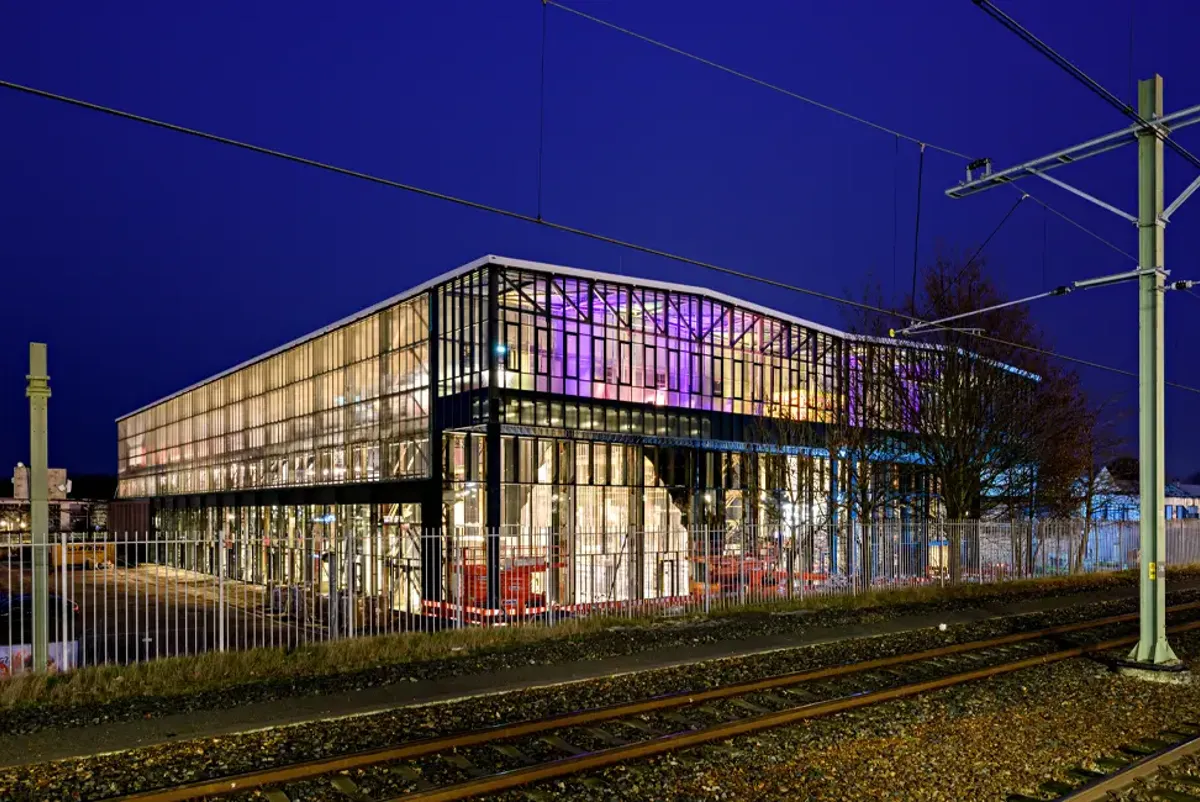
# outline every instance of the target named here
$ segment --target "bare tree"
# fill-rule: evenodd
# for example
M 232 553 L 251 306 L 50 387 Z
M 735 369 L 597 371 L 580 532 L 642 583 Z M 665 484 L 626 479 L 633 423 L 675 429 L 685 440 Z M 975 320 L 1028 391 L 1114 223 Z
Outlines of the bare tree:
M 995 309 L 946 326 L 930 326 L 911 338 L 892 339 L 881 336 L 890 329 L 903 329 L 911 319 L 937 320 L 994 306 L 1005 300 L 986 274 L 983 258 L 962 259 L 941 255 L 925 270 L 918 297 L 905 303 L 910 314 L 860 313 L 852 329 L 866 337 L 858 341 L 870 354 L 870 381 L 878 384 L 878 405 L 868 405 L 871 426 L 831 428 L 830 439 L 856 440 L 878 461 L 895 463 L 898 452 L 915 459 L 930 478 L 945 517 L 951 521 L 976 520 L 993 513 L 1035 518 L 1039 510 L 1065 504 L 1087 461 L 1080 457 L 1080 445 L 1090 438 L 1095 419 L 1079 415 L 1082 397 L 1075 377 L 1050 365 L 1026 307 L 1016 306 Z M 949 578 L 961 580 L 964 551 L 978 548 L 974 539 L 964 544 L 962 527 L 947 527 Z M 873 509 L 887 503 L 886 494 L 875 492 L 852 501 Z M 856 380 L 848 370 L 848 396 L 852 400 L 868 382 Z M 863 299 L 874 309 L 886 308 L 877 288 Z M 1014 543 L 1014 553 L 1032 559 L 1032 536 L 1025 544 Z
M 826 428 L 826 442 L 830 453 L 840 467 L 837 475 L 842 487 L 839 496 L 849 524 L 845 529 L 844 545 L 847 569 L 852 565 L 851 552 L 857 546 L 857 579 L 865 587 L 869 587 L 875 578 L 877 549 L 873 546 L 882 544 L 880 525 L 889 503 L 895 500 L 892 484 L 894 465 L 901 453 L 897 436 L 899 423 L 891 396 L 896 348 L 889 343 L 861 339 L 848 349 L 844 368 L 846 401 L 839 414 Z
M 1113 490 L 1107 479 L 1104 466 L 1115 458 L 1126 443 L 1118 427 L 1119 416 L 1112 401 L 1095 405 L 1080 406 L 1079 415 L 1082 421 L 1075 443 L 1079 456 L 1080 470 L 1073 487 L 1074 491 L 1069 511 L 1072 516 L 1082 514 L 1083 522 L 1072 560 L 1072 572 L 1078 572 L 1082 570 L 1100 504 Z
M 907 448 L 918 457 L 933 478 L 948 520 L 977 520 L 1002 498 L 1017 475 L 1030 470 L 1041 434 L 1036 413 L 1044 362 L 1017 346 L 1037 342 L 1025 308 L 1009 307 L 973 317 L 968 325 L 986 330 L 982 339 L 963 329 L 940 327 L 927 330 L 921 338 L 897 350 L 896 369 L 890 374 L 893 401 L 899 408 Z M 921 296 L 916 304 L 917 316 L 930 321 L 1000 303 L 1000 295 L 984 274 L 982 261 L 961 262 L 941 257 L 925 273 Z M 952 581 L 961 580 L 963 549 L 961 528 L 947 528 L 949 574 Z
M 881 526 L 888 510 L 907 500 L 898 482 L 899 464 L 910 461 L 903 405 L 897 402 L 898 376 L 905 371 L 906 345 L 891 338 L 889 331 L 903 321 L 899 316 L 875 311 L 888 307 L 880 283 L 869 280 L 862 296 L 863 304 L 848 313 L 847 328 L 858 337 L 848 349 L 842 370 L 844 403 L 825 431 L 830 454 L 838 459 L 841 505 L 853 522 L 854 537 L 846 539 L 847 557 L 853 539 L 860 551 L 858 577 L 868 587 L 874 579 L 876 565 L 872 561 L 872 552 L 877 550 L 881 566 L 889 557 Z

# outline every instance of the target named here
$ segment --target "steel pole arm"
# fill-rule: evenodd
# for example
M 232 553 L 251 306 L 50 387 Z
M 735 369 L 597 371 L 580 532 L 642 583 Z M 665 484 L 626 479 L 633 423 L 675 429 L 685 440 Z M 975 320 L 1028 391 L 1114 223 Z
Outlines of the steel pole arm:
M 1135 270 L 1072 282 L 1068 285 L 1063 285 L 1052 290 L 970 311 L 956 314 L 936 320 L 916 323 L 900 330 L 891 330 L 891 336 L 909 335 L 933 327 L 942 328 L 947 323 L 1048 297 L 1064 295 L 1074 291 L 1090 289 L 1136 279 L 1144 275 L 1167 271 L 1160 268 L 1136 269 Z

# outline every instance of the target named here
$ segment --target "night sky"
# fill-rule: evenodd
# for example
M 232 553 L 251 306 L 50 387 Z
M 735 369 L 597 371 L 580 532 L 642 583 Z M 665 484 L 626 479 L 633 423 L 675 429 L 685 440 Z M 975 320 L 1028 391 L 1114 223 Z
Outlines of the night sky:
M 52 381 L 50 463 L 76 472 L 116 472 L 115 417 L 488 252 L 706 286 L 830 325 L 844 325 L 846 312 L 835 305 L 563 234 L 0 89 L 0 474 L 28 456 L 25 380 L 28 340 L 48 342 Z M 541 4 L 537 2 L 315 3 L 8 3 L 0 36 L 0 77 L 530 214 L 536 213 Z M 859 297 L 871 276 L 903 294 L 912 274 L 917 147 L 550 7 L 546 53 L 543 212 L 549 219 L 834 294 Z M 642 3 L 575 0 L 573 6 L 919 138 L 1007 166 L 1122 127 L 1125 118 L 965 0 L 728 3 L 699 0 Z M 1008 0 L 999 5 L 1123 99 L 1135 98 L 1132 79 L 1162 73 L 1168 112 L 1200 102 L 1199 4 L 1192 0 L 1145 1 L 1130 44 L 1131 0 Z M 986 251 L 1004 292 L 1013 298 L 1072 280 L 1130 269 L 1134 264 L 1026 200 Z M 1038 302 L 1034 313 L 1057 351 L 1136 370 L 1136 292 L 1132 284 Z M 940 247 L 963 252 L 985 239 L 1019 195 L 1004 189 L 952 202 L 942 192 L 963 177 L 962 160 L 928 151 L 919 253 L 928 262 Z M 1167 379 L 1200 387 L 1200 352 L 1194 346 L 1200 299 L 1176 292 L 1167 296 Z M 1132 146 L 1056 174 L 1136 213 L 1136 151 Z M 1167 466 L 1172 476 L 1200 470 L 1200 395 L 1167 388 Z M 1131 253 L 1137 253 L 1135 227 L 1040 180 L 1029 191 Z M 1178 212 L 1167 233 L 1167 264 L 1175 278 L 1200 278 L 1200 198 Z M 1093 396 L 1136 401 L 1135 380 L 1080 367 Z M 1167 202 L 1197 174 L 1193 167 L 1167 152 Z M 1179 142 L 1200 153 L 1200 127 L 1179 133 Z

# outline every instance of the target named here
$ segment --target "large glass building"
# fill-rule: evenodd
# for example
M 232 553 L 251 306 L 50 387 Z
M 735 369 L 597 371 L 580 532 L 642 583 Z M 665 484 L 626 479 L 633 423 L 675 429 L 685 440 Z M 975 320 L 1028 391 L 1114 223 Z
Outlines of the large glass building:
M 502 601 L 501 576 L 535 551 L 540 593 L 579 603 L 685 595 L 697 576 L 697 551 L 744 554 L 803 526 L 805 572 L 836 571 L 839 546 L 810 525 L 838 519 L 840 463 L 822 440 L 825 426 L 854 423 L 858 357 L 864 347 L 904 349 L 831 329 L 707 290 L 489 255 L 118 419 L 119 497 L 149 500 L 155 533 L 202 532 L 234 550 L 236 571 L 251 581 L 349 583 L 366 592 L 387 594 L 397 609 L 440 598 L 446 555 L 422 542 L 421 532 L 437 529 L 478 550 L 479 604 L 492 609 Z M 900 519 L 926 515 L 930 488 L 918 465 L 897 456 L 876 466 L 873 480 L 890 491 L 875 515 Z M 309 555 L 341 549 L 339 558 L 320 567 Z M 209 566 L 213 557 L 185 558 Z

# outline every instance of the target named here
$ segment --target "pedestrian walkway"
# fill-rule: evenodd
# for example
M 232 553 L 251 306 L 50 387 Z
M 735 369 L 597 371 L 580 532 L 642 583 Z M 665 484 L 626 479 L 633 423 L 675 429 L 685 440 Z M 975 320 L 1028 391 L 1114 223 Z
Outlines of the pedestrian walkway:
M 0 767 L 86 756 L 176 741 L 217 737 L 235 733 L 341 717 L 368 715 L 397 708 L 588 680 L 720 659 L 738 658 L 783 649 L 803 648 L 831 642 L 888 635 L 924 629 L 945 623 L 949 626 L 969 624 L 990 619 L 1056 610 L 1106 601 L 1137 598 L 1136 585 L 1064 596 L 1035 598 L 1005 603 L 982 603 L 968 608 L 891 618 L 886 621 L 811 629 L 801 632 L 666 648 L 595 660 L 518 667 L 502 671 L 388 685 L 349 692 L 257 702 L 226 709 L 188 712 L 159 718 L 109 723 L 66 730 L 46 730 L 7 737 L 0 748 Z M 1200 588 L 1200 578 L 1173 583 L 1172 591 Z

